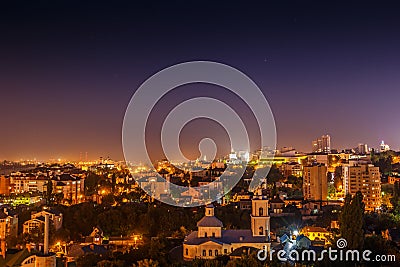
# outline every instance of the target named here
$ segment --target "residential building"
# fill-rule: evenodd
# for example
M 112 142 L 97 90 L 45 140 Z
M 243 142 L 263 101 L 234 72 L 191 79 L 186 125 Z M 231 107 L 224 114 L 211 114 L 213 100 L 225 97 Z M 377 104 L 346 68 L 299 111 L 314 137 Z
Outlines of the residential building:
M 344 186 L 345 184 L 345 193 L 353 195 L 360 191 L 363 195 L 363 200 L 365 204 L 365 211 L 374 211 L 381 206 L 381 183 L 380 176 L 379 167 L 376 167 L 371 164 L 360 163 L 356 163 L 355 165 L 348 167 L 348 173 L 345 177 Z
M 319 200 L 323 201 L 327 200 L 328 189 L 327 172 L 327 167 L 324 165 L 316 165 L 312 166 L 305 166 L 303 173 L 303 194 L 305 200 L 312 200 L 314 201 Z
M 75 204 L 80 203 L 83 197 L 84 189 L 84 178 L 66 173 L 63 173 L 52 178 L 53 185 L 55 188 L 54 193 L 61 194 L 63 195 L 64 200 L 68 200 L 71 204 Z
M 0 195 L 8 196 L 10 195 L 11 187 L 10 177 L 8 176 L 0 176 Z
M 286 178 L 290 176 L 302 177 L 303 175 L 303 166 L 300 164 L 296 162 L 290 162 L 288 163 L 283 163 L 280 168 L 283 175 Z
M 365 155 L 369 153 L 368 145 L 366 144 L 359 144 L 356 149 L 356 153 L 360 155 Z
M 324 135 L 322 136 L 316 140 L 312 141 L 312 149 L 313 153 L 331 153 L 331 142 L 330 135 Z
M 37 229 L 41 229 L 41 227 L 44 227 L 45 219 L 46 215 L 48 215 L 51 223 L 56 231 L 60 229 L 62 227 L 63 219 L 63 214 L 53 209 L 45 209 L 39 212 L 38 212 L 31 215 L 31 219 L 27 221 L 23 224 L 23 233 L 31 233 L 32 230 Z
M 5 208 L 1 211 L 0 209 L 0 240 L 10 236 L 15 237 L 17 237 L 18 231 L 18 215 L 15 213 Z
M 44 174 L 23 173 L 19 172 L 15 172 L 10 175 L 10 182 L 13 189 L 12 192 L 15 193 L 34 192 L 38 192 L 42 193 L 47 191 L 47 187 L 48 177 Z

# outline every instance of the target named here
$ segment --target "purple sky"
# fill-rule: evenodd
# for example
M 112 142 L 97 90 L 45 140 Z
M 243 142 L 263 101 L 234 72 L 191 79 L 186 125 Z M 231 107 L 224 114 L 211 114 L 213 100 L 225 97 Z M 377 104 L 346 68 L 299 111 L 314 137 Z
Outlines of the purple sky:
M 88 152 L 90 160 L 108 156 L 122 160 L 121 131 L 124 112 L 136 88 L 151 75 L 164 68 L 177 63 L 193 60 L 209 60 L 225 63 L 242 71 L 252 78 L 263 91 L 274 113 L 277 127 L 278 146 L 293 146 L 302 151 L 309 151 L 313 139 L 328 132 L 332 137 L 332 146 L 339 149 L 354 147 L 361 141 L 375 147 L 383 139 L 397 151 L 400 147 L 399 103 L 400 99 L 400 9 L 395 6 L 371 4 L 366 2 L 323 5 L 311 2 L 280 6 L 235 4 L 228 2 L 212 3 L 198 2 L 189 6 L 184 1 L 143 6 L 133 4 L 101 4 L 94 2 L 83 5 L 78 1 L 29 3 L 2 5 L 0 9 L 0 86 L 1 90 L 0 105 L 1 120 L 0 159 L 36 158 L 43 160 L 58 158 L 79 159 L 80 152 Z M 214 130 L 224 138 L 222 129 L 198 127 L 195 122 L 192 129 L 185 129 L 182 139 L 186 153 L 196 155 L 197 144 L 191 149 L 193 133 L 198 138 L 215 134 Z M 187 96 L 210 94 L 214 90 L 200 86 L 188 86 Z M 180 99 L 177 92 L 160 112 Z M 226 101 L 236 102 L 228 95 Z

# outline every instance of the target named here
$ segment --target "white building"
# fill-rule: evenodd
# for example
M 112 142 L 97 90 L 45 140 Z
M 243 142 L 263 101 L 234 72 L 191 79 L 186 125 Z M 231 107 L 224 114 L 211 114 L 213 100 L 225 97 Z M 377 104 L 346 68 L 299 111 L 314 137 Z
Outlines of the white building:
M 270 249 L 269 234 L 270 236 L 270 217 L 268 213 L 268 200 L 262 196 L 255 196 L 252 200 L 251 229 L 239 230 L 223 230 L 223 224 L 219 219 L 215 217 L 214 210 L 214 206 L 211 204 L 206 207 L 205 211 L 205 215 L 197 224 L 198 230 L 191 233 L 185 238 L 183 245 L 183 256 L 185 260 L 191 260 L 196 258 L 207 259 L 212 259 L 220 255 L 228 255 L 236 249 L 243 247 L 252 247 L 258 249 Z
M 382 141 L 380 145 L 380 147 L 379 151 L 381 152 L 385 152 L 390 150 L 390 146 L 384 143 L 384 141 Z

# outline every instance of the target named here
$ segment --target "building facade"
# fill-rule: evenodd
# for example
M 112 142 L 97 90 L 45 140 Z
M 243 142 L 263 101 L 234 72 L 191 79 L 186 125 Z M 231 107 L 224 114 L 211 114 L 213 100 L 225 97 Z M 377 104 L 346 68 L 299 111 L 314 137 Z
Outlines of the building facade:
M 0 212 L 0 240 L 4 239 L 10 236 L 15 237 L 17 237 L 18 231 L 18 215 L 6 209 L 5 209 L 1 211 Z
M 11 186 L 10 177 L 8 176 L 0 176 L 0 195 L 9 196 L 11 191 Z
M 319 200 L 323 201 L 327 200 L 328 190 L 327 171 L 327 167 L 323 165 L 317 165 L 313 166 L 305 166 L 303 173 L 303 191 L 304 199 L 307 200 L 319 201 Z
M 222 255 L 228 255 L 238 248 L 245 247 L 252 247 L 258 249 L 270 249 L 269 235 L 270 231 L 270 219 L 268 211 L 268 200 L 262 196 L 255 196 L 252 201 L 251 229 L 241 230 L 223 230 L 223 224 L 219 219 L 215 217 L 213 205 L 208 205 L 205 210 L 205 215 L 197 224 L 198 230 L 191 233 L 185 238 L 183 245 L 183 256 L 185 260 L 192 260 L 196 258 L 203 259 L 212 259 Z
M 322 136 L 316 140 L 312 141 L 312 149 L 313 153 L 331 153 L 331 139 L 330 135 L 324 135 Z
M 381 206 L 381 183 L 380 176 L 379 167 L 375 167 L 370 164 L 354 164 L 356 165 L 347 167 L 347 171 L 344 182 L 346 194 L 354 195 L 359 190 L 363 195 L 363 200 L 365 204 L 365 211 L 374 211 Z
M 48 215 L 51 223 L 56 231 L 60 229 L 62 226 L 63 221 L 63 217 L 62 213 L 56 211 L 51 209 L 46 209 L 31 215 L 31 219 L 27 221 L 23 224 L 23 233 L 30 233 L 35 230 L 44 228 L 45 219 L 46 215 Z

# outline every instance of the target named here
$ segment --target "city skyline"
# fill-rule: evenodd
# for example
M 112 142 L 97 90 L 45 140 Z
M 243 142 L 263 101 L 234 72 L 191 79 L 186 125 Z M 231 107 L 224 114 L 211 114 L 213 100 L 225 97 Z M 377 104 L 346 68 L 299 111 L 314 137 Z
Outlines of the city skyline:
M 143 81 L 159 70 L 177 63 L 195 60 L 209 60 L 228 64 L 244 72 L 258 84 L 269 102 L 277 125 L 277 147 L 294 145 L 299 151 L 311 151 L 311 140 L 326 133 L 332 135 L 332 148 L 340 149 L 354 147 L 363 142 L 377 148 L 382 139 L 395 150 L 400 150 L 400 127 L 396 120 L 396 105 L 400 95 L 399 86 L 399 38 L 393 34 L 400 24 L 396 8 L 366 3 L 359 5 L 353 3 L 321 5 L 316 4 L 278 5 L 267 4 L 256 9 L 252 6 L 220 2 L 212 6 L 198 6 L 190 10 L 178 3 L 158 4 L 153 7 L 144 4 L 104 5 L 54 3 L 43 4 L 29 3 L 22 7 L 9 3 L 0 12 L 1 27 L 3 34 L 0 53 L 2 60 L 0 68 L 2 95 L 0 103 L 2 130 L 0 142 L 0 160 L 64 158 L 77 161 L 81 152 L 91 159 L 108 156 L 117 160 L 123 160 L 121 138 L 122 119 L 130 98 Z M 202 85 L 187 86 L 186 97 L 175 93 L 158 109 L 161 113 L 167 111 L 180 100 L 196 95 L 212 95 L 213 88 Z M 184 148 L 192 155 L 196 153 L 191 143 L 194 133 L 199 138 L 210 133 L 196 131 L 204 128 L 201 122 L 192 130 L 187 128 L 183 141 Z M 232 96 L 228 96 L 225 101 L 239 105 Z

